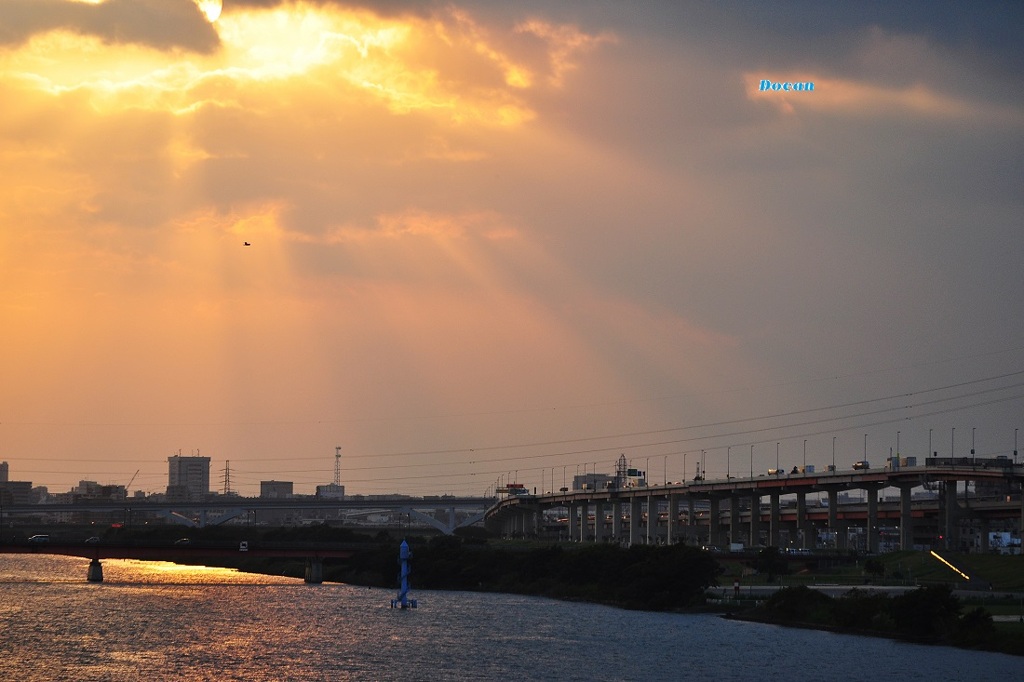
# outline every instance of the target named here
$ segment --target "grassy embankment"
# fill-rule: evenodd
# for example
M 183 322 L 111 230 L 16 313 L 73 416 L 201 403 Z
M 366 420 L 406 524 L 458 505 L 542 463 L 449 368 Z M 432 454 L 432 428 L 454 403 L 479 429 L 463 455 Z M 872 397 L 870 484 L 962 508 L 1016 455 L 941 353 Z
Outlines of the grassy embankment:
M 789 588 L 757 604 L 733 602 L 739 617 L 793 626 L 817 628 L 1024 655 L 1024 603 L 1019 592 L 1024 589 L 1024 557 L 949 553 L 941 554 L 954 568 L 927 552 L 898 552 L 844 563 L 802 558 L 779 568 L 776 584 Z M 746 584 L 767 584 L 765 573 L 752 573 L 751 562 L 724 560 L 723 583 L 738 576 Z M 835 599 L 806 588 L 813 585 L 850 585 L 851 591 Z M 916 588 L 900 596 L 860 589 L 867 585 L 896 585 Z M 954 596 L 952 589 L 969 591 L 962 597 Z

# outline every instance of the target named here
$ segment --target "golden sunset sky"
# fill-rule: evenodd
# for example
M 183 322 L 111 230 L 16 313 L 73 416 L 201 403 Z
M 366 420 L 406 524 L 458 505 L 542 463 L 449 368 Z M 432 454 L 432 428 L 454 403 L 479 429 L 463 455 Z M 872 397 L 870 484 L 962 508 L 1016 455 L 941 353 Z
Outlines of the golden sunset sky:
M 609 472 L 621 452 L 656 482 L 690 477 L 703 449 L 708 477 L 783 464 L 830 463 L 834 436 L 843 466 L 865 455 L 880 464 L 900 438 L 901 454 L 949 453 L 1012 454 L 1015 429 L 1024 427 L 1024 15 L 1019 3 L 901 3 L 897 5 L 717 2 L 347 2 L 323 0 L 0 0 L 0 460 L 10 462 L 10 477 L 61 492 L 83 480 L 123 484 L 152 493 L 165 489 L 169 454 L 210 455 L 215 490 L 229 461 L 233 489 L 252 496 L 262 480 L 291 480 L 301 494 L 333 479 L 335 446 L 342 446 L 342 482 L 350 493 L 482 494 L 500 479 L 547 489 L 584 470 Z M 760 92 L 760 80 L 814 82 L 812 92 Z

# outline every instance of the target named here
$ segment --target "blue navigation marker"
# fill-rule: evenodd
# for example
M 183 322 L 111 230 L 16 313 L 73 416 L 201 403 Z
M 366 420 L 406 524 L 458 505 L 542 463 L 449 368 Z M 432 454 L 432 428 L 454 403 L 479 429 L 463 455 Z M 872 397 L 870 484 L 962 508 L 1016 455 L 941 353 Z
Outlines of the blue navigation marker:
M 417 607 L 417 600 L 408 598 L 409 586 L 409 575 L 411 571 L 410 562 L 412 558 L 412 552 L 409 547 L 407 541 L 403 540 L 400 546 L 399 562 L 400 566 L 400 591 L 397 598 L 391 601 L 391 607 L 404 609 Z

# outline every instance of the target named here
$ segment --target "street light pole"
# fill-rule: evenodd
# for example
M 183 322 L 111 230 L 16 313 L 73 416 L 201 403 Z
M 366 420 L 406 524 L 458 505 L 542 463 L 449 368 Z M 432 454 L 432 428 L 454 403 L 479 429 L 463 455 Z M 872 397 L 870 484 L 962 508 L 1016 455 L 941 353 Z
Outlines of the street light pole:
M 832 473 L 835 474 L 835 454 L 836 438 L 834 435 L 832 446 Z
M 803 444 L 803 472 L 801 473 L 806 473 L 806 447 L 807 441 L 808 440 L 804 439 Z
M 731 445 L 727 449 L 727 480 L 731 478 Z
M 776 469 L 776 475 L 778 475 L 780 467 L 780 463 L 779 454 L 780 443 L 778 441 L 777 443 L 776 464 L 777 464 Z
M 750 477 L 752 481 L 753 479 L 753 456 L 754 446 L 755 445 L 751 444 L 750 449 Z

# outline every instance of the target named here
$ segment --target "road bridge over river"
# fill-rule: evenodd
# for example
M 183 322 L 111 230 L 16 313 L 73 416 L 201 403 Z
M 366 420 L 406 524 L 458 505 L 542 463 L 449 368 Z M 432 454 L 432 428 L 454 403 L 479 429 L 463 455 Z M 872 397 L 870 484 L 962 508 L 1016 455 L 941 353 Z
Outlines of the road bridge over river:
M 167 543 L 130 541 L 122 542 L 110 542 L 93 538 L 86 542 L 54 542 L 41 536 L 35 538 L 13 542 L 0 543 L 0 554 L 52 554 L 83 557 L 91 560 L 87 576 L 91 582 L 101 582 L 103 578 L 101 561 L 111 559 L 129 559 L 197 564 L 206 559 L 222 559 L 226 557 L 292 558 L 304 560 L 306 564 L 305 579 L 307 583 L 321 583 L 323 579 L 323 560 L 328 559 L 348 559 L 363 545 L 351 543 L 295 543 L 241 542 Z
M 575 541 L 616 541 L 624 544 L 690 542 L 720 547 L 732 543 L 743 543 L 747 547 L 772 546 L 806 550 L 816 549 L 823 534 L 836 549 L 847 549 L 853 540 L 864 543 L 861 549 L 878 552 L 881 528 L 895 529 L 898 548 L 931 547 L 988 551 L 989 530 L 1005 530 L 1019 537 L 1024 524 L 1024 502 L 1020 495 L 1024 466 L 1003 458 L 985 460 L 972 458 L 928 458 L 924 466 L 764 475 L 641 487 L 567 491 L 546 494 L 510 496 L 488 510 L 485 523 L 491 531 L 505 535 L 543 535 L 545 510 L 566 509 L 565 533 Z M 879 491 L 889 488 L 898 490 L 898 501 L 879 501 Z M 841 494 L 857 490 L 859 499 L 840 499 Z
M 89 517 L 116 520 L 128 526 L 142 515 L 159 514 L 179 524 L 197 527 L 221 524 L 248 513 L 259 519 L 261 514 L 291 512 L 301 515 L 306 512 L 321 511 L 336 513 L 340 515 L 376 512 L 394 512 L 405 514 L 450 535 L 458 528 L 482 521 L 486 509 L 494 503 L 494 498 L 439 496 L 420 497 L 328 498 L 247 498 L 232 496 L 217 496 L 201 501 L 155 501 L 147 499 L 105 500 L 90 500 L 71 503 L 0 505 L 0 526 L 5 518 L 30 517 L 70 519 Z

